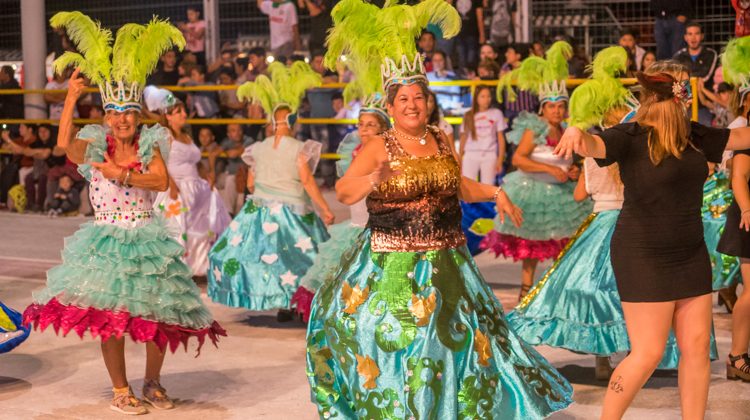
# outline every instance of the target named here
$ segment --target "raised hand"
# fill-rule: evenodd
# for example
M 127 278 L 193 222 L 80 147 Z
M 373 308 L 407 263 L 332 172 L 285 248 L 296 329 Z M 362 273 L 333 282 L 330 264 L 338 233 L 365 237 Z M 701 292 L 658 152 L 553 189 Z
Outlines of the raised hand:
M 105 161 L 103 162 L 92 162 L 91 165 L 99 170 L 105 178 L 109 179 L 118 180 L 123 176 L 124 169 L 120 167 L 113 162 L 106 151 L 104 155 Z
M 80 74 L 80 68 L 76 68 L 72 74 L 69 81 L 68 86 L 68 93 L 66 97 L 66 100 L 77 102 L 78 100 L 83 94 L 86 87 L 86 83 L 84 79 Z
M 568 127 L 563 134 L 560 140 L 554 150 L 554 154 L 562 157 L 566 159 L 571 159 L 574 152 L 584 156 L 588 156 L 584 151 L 585 145 L 583 139 L 583 133 L 578 127 Z

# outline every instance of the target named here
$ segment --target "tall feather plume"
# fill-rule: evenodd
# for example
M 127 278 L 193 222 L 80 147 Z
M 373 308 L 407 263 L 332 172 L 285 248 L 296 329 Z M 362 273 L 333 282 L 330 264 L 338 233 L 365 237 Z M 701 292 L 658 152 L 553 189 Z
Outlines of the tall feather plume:
M 506 93 L 509 102 L 514 102 L 516 99 L 516 93 L 513 88 L 513 82 L 516 82 L 518 77 L 518 69 L 514 69 L 514 70 L 507 72 L 503 75 L 499 79 L 496 91 L 496 97 L 499 103 L 501 103 L 504 101 L 504 97 L 503 93 Z
M 414 6 L 419 21 L 419 25 L 424 28 L 431 23 L 437 25 L 445 38 L 451 38 L 457 35 L 461 28 L 461 21 L 460 17 L 454 8 L 450 4 L 443 0 L 425 0 Z
M 268 72 L 270 78 L 263 75 L 259 76 L 254 82 L 246 82 L 237 89 L 237 98 L 261 105 L 267 115 L 271 116 L 275 107 L 281 104 L 287 104 L 293 113 L 297 111 L 306 90 L 319 86 L 323 83 L 321 76 L 317 73 L 306 63 L 299 61 L 294 63 L 290 68 L 281 63 L 275 62 L 269 65 Z
M 62 72 L 67 66 L 74 65 L 80 67 L 82 73 L 88 77 L 93 84 L 102 85 L 111 83 L 111 73 L 112 65 L 110 57 L 112 53 L 112 34 L 110 30 L 102 28 L 100 23 L 94 21 L 80 12 L 58 12 L 50 20 L 50 25 L 54 28 L 64 28 L 71 40 L 83 54 L 71 52 L 66 52 L 54 62 L 55 72 Z
M 568 61 L 572 56 L 573 51 L 571 45 L 564 41 L 557 41 L 547 50 L 545 54 L 547 64 L 543 76 L 546 82 L 550 82 L 554 80 L 563 80 L 567 79 L 569 74 Z
M 721 59 L 724 80 L 734 85 L 738 86 L 750 80 L 750 37 L 734 38 L 729 41 L 724 50 Z
M 182 51 L 186 42 L 181 32 L 167 20 L 161 20 L 156 16 L 146 25 L 125 25 L 118 32 L 114 50 L 113 63 L 114 71 L 113 76 L 115 80 L 123 80 L 128 83 L 137 83 L 141 86 L 145 85 L 147 76 L 154 70 L 162 54 L 175 46 Z M 121 33 L 124 37 L 121 43 Z
M 264 75 L 259 75 L 254 82 L 244 82 L 237 90 L 237 95 L 238 99 L 260 105 L 267 115 L 271 115 L 274 105 L 279 102 L 279 97 L 270 78 Z

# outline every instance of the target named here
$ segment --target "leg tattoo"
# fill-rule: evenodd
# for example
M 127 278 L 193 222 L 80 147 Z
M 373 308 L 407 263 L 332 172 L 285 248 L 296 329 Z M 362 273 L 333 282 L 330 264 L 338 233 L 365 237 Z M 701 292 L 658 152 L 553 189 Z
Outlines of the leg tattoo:
M 623 380 L 622 376 L 618 376 L 616 379 L 610 382 L 610 389 L 616 393 L 622 393 L 624 390 L 623 383 L 622 385 Z

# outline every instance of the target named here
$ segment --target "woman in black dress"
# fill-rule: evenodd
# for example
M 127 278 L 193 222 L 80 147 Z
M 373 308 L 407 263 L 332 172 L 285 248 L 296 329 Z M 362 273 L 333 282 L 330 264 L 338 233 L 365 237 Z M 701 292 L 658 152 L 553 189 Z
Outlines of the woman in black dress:
M 713 129 L 689 121 L 688 110 L 692 99 L 687 68 L 675 62 L 659 62 L 637 76 L 642 87 L 641 107 L 631 123 L 617 125 L 596 136 L 571 127 L 565 133 L 555 152 L 568 157 L 573 153 L 596 158 L 601 167 L 617 162 L 625 189 L 625 199 L 611 243 L 611 257 L 631 345 L 631 352 L 613 372 L 605 399 L 601 419 L 619 419 L 657 366 L 662 356 L 670 328 L 674 326 L 681 355 L 678 378 L 683 419 L 704 419 L 710 375 L 709 344 L 711 325 L 711 266 L 703 235 L 701 217 L 702 187 L 707 175 L 707 162 L 720 162 L 725 148 L 733 150 L 750 148 L 750 129 Z

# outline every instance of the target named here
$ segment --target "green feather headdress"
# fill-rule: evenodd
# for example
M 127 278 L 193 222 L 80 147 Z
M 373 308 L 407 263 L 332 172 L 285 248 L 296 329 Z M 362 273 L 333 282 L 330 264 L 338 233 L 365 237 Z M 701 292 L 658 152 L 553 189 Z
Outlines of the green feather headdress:
M 750 90 L 750 38 L 744 37 L 730 40 L 726 46 L 722 55 L 721 60 L 724 80 L 729 83 L 739 88 L 740 96 L 740 100 L 743 101 L 745 96 Z
M 591 66 L 592 78 L 576 88 L 570 98 L 570 124 L 584 130 L 588 129 L 593 126 L 600 125 L 606 113 L 615 108 L 625 106 L 634 111 L 639 105 L 630 92 L 617 77 L 626 72 L 628 56 L 625 48 L 614 46 L 603 49 L 596 55 Z
M 567 101 L 569 97 L 565 81 L 568 77 L 568 65 L 567 61 L 572 55 L 572 47 L 567 42 L 557 41 L 545 52 L 545 58 L 533 56 L 524 59 L 519 67 L 500 78 L 497 91 L 497 97 L 499 101 L 503 101 L 503 92 L 507 92 L 509 101 L 515 101 L 515 94 L 511 86 L 515 81 L 519 89 L 530 91 L 538 95 L 541 104 L 548 102 Z
M 341 0 L 332 10 L 333 27 L 328 33 L 325 65 L 333 70 L 341 57 L 346 57 L 346 66 L 356 75 L 356 80 L 348 85 L 344 92 L 345 100 L 367 97 L 375 93 L 383 91 L 392 84 L 407 84 L 426 80 L 421 57 L 417 52 L 415 40 L 429 24 L 437 24 L 446 39 L 458 34 L 462 22 L 457 11 L 443 0 L 425 0 L 413 6 L 406 5 L 390 0 L 381 8 L 361 0 Z
M 114 45 L 111 31 L 102 28 L 100 23 L 79 12 L 58 12 L 49 20 L 52 28 L 64 28 L 81 53 L 67 51 L 54 61 L 54 70 L 59 73 L 69 66 L 75 66 L 95 84 L 99 86 L 105 109 L 121 112 L 131 109 L 140 109 L 140 98 L 147 77 L 155 68 L 162 54 L 173 47 L 183 49 L 186 41 L 180 31 L 166 20 L 155 17 L 146 25 L 126 24 L 118 30 Z
M 295 113 L 299 107 L 306 90 L 322 85 L 322 77 L 317 73 L 305 62 L 297 61 L 288 67 L 278 62 L 271 63 L 268 68 L 268 73 L 270 77 L 263 75 L 258 76 L 254 82 L 246 82 L 237 89 L 237 97 L 241 100 L 246 100 L 260 105 L 272 121 L 274 111 L 281 106 L 289 107 L 291 113 Z

